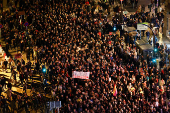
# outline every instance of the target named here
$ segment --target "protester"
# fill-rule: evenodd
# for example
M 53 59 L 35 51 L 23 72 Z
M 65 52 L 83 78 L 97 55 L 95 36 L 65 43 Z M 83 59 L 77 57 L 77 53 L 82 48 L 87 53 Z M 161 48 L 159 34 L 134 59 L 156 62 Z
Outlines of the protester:
M 9 80 L 7 86 L 11 91 L 12 85 L 10 81 Z
M 8 61 L 5 59 L 4 63 L 3 61 L 5 72 L 7 72 L 7 67 Z

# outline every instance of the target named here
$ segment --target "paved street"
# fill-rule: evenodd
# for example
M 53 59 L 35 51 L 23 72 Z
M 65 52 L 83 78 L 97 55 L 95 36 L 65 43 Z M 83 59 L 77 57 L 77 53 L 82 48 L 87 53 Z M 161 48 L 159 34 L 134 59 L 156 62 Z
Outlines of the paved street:
M 17 74 L 16 79 L 17 82 L 14 86 L 14 82 L 12 77 L 11 79 L 11 71 L 8 67 L 7 72 L 3 71 L 2 66 L 1 64 L 0 66 L 0 77 L 3 77 L 3 75 L 6 79 L 7 80 L 6 83 L 6 85 L 9 81 L 12 82 L 12 89 L 11 89 L 13 94 L 22 95 L 23 95 L 24 91 L 23 90 L 23 83 L 22 85 L 19 78 L 19 74 Z M 39 75 L 37 73 L 34 77 L 33 75 L 33 79 L 36 85 L 36 86 L 35 90 L 37 94 L 42 93 L 40 94 L 44 93 L 44 91 L 42 87 L 42 80 L 41 80 Z M 31 86 L 31 82 L 33 81 L 29 78 L 28 77 L 28 82 L 26 83 L 28 83 L 26 91 L 27 95 L 30 96 L 32 95 Z M 10 57 L 14 58 L 15 56 L 16 53 L 17 55 L 17 50 L 15 49 L 9 49 L 9 51 Z M 34 109 L 29 108 L 29 111 L 31 111 L 31 113 L 42 113 L 39 108 L 38 111 L 32 110 Z M 7 99 L 7 85 L 6 87 L 2 93 L 2 95 L 6 97 Z M 22 57 L 25 61 L 26 64 L 28 62 L 26 58 L 26 54 L 25 53 L 21 54 L 23 55 Z M 2 45 L 2 48 L 5 48 L 5 42 L 1 39 L 0 41 Z M 4 60 L 4 56 L 0 55 L 0 61 L 3 62 Z M 49 99 L 51 98 L 51 93 L 50 93 L 45 96 Z M 24 109 L 20 109 L 19 113 L 23 113 L 25 113 Z M 33 64 L 34 62 L 31 57 L 31 63 Z M 20 53 L 20 49 L 18 47 L 18 53 Z M 21 60 L 21 58 L 18 58 L 18 60 Z M 14 113 L 18 113 L 18 112 L 15 111 Z M 49 81 L 48 83 L 50 84 Z
M 19 75 L 18 73 L 16 78 L 17 82 L 15 86 L 14 84 L 13 78 L 11 78 L 11 76 L 10 69 L 7 69 L 7 72 L 3 71 L 2 68 L 2 64 L 0 67 L 1 67 L 0 70 L 0 77 L 4 77 L 3 76 L 5 77 L 7 81 L 6 80 L 6 85 L 10 80 L 12 83 L 12 93 L 15 94 L 23 95 L 24 91 L 23 90 L 23 86 L 20 82 Z M 33 78 L 34 81 L 37 87 L 36 86 L 35 91 L 38 93 L 36 94 L 42 93 L 40 94 L 44 93 L 44 90 L 42 88 L 42 82 L 40 78 L 39 79 L 39 75 L 35 75 Z M 31 86 L 31 81 L 33 80 L 28 79 L 28 83 L 27 81 L 28 84 L 27 89 L 26 91 L 28 96 L 31 96 L 32 95 Z M 30 108 L 29 110 L 32 112 L 30 113 L 41 113 L 40 109 L 36 112 L 36 111 Z M 2 95 L 6 97 L 7 99 L 7 93 L 6 95 L 7 88 L 4 88 L 4 92 L 2 92 Z M 16 55 L 16 51 L 14 50 L 10 50 L 10 54 L 11 54 L 13 58 L 15 53 Z M 51 98 L 51 94 L 47 94 L 46 96 L 47 98 Z M 27 63 L 27 61 L 24 53 L 23 56 L 23 60 L 24 58 Z M 1 56 L 0 59 L 0 61 L 4 60 L 3 56 Z M 25 111 L 21 109 L 20 112 L 21 113 L 25 113 Z M 18 60 L 20 60 L 19 58 Z M 15 113 L 17 113 L 16 111 Z

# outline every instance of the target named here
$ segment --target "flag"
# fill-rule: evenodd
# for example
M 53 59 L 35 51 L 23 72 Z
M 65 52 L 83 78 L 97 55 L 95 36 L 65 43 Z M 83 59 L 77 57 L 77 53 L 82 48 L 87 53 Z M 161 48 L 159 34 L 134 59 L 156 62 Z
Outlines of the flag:
M 98 34 L 101 38 L 101 32 L 98 32 Z
M 88 0 L 86 3 L 85 1 L 86 5 L 90 5 L 89 4 Z
M 6 57 L 6 53 L 4 53 L 4 59 Z
M 118 95 L 117 94 L 117 91 L 116 84 L 114 84 L 113 95 L 114 96 Z

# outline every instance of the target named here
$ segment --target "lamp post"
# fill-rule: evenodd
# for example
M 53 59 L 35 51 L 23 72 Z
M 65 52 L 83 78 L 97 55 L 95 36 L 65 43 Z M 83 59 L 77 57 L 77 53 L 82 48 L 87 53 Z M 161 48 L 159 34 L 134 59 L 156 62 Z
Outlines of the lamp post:
M 2 16 L 3 12 L 3 0 L 1 0 L 0 3 L 1 7 L 0 5 L 1 9 L 0 8 L 1 12 L 0 16 Z
M 122 1 L 124 0 L 120 0 L 121 2 L 121 19 L 120 19 L 123 25 L 123 6 Z

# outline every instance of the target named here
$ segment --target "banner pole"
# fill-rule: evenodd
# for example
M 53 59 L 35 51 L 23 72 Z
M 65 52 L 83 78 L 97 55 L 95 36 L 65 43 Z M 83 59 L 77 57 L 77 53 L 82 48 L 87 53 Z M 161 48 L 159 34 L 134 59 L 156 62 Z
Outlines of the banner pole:
M 73 79 L 73 83 L 75 86 L 74 81 L 74 77 Z

